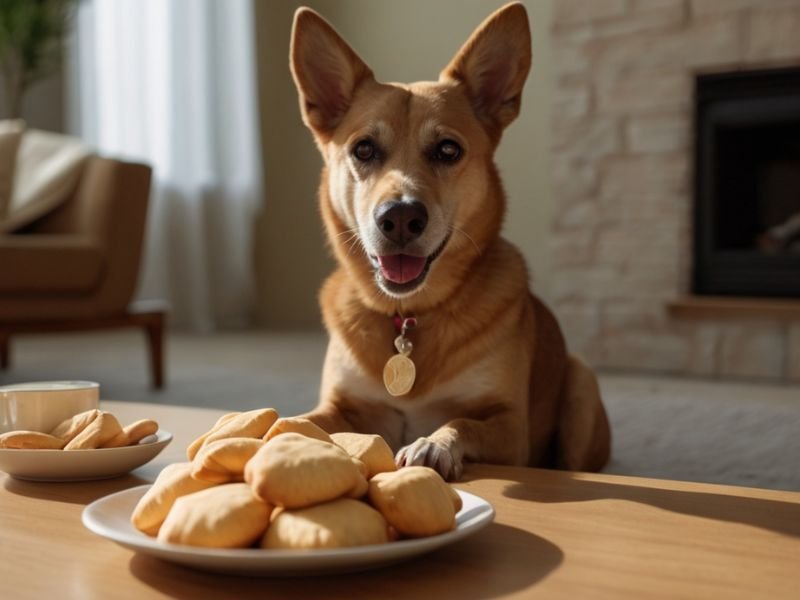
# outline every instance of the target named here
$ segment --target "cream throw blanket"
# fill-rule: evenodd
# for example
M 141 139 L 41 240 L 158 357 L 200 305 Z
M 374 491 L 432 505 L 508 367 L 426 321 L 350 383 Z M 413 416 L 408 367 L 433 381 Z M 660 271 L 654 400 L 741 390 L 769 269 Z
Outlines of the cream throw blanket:
M 17 154 L 11 190 L 11 195 L 4 214 L 0 211 L 0 233 L 8 233 L 18 230 L 55 209 L 71 196 L 77 185 L 85 162 L 92 154 L 91 149 L 79 139 L 69 136 L 28 128 L 22 135 Z
M 24 122 L 20 120 L 0 120 L 0 223 L 5 218 L 10 206 L 15 168 L 19 146 L 24 129 Z

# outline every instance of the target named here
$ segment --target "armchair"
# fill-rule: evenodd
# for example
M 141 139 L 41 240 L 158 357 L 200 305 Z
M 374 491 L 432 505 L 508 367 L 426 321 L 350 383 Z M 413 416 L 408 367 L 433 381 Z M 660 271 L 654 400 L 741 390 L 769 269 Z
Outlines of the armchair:
M 151 375 L 154 387 L 159 388 L 164 384 L 163 355 L 164 307 L 159 305 L 131 305 L 137 282 L 144 237 L 151 173 L 149 166 L 93 156 L 85 161 L 77 187 L 70 197 L 56 209 L 20 230 L 0 235 L 0 368 L 8 367 L 10 360 L 10 340 L 13 335 L 125 327 L 141 328 L 149 341 Z

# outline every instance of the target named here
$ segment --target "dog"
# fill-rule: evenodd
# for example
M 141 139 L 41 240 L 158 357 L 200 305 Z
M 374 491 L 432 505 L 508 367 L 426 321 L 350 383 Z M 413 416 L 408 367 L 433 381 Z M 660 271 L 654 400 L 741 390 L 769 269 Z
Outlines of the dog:
M 531 43 L 526 9 L 515 2 L 497 10 L 480 25 L 435 81 L 408 84 L 380 83 L 362 60 L 325 19 L 309 8 L 299 8 L 294 17 L 289 63 L 299 95 L 301 114 L 325 160 L 319 190 L 320 209 L 330 247 L 339 265 L 322 286 L 319 299 L 329 342 L 324 362 L 319 405 L 305 416 L 328 432 L 351 431 L 382 435 L 396 453 L 397 466 L 422 465 L 436 469 L 447 481 L 460 479 L 465 461 L 581 470 L 601 470 L 610 455 L 610 429 L 595 376 L 580 360 L 568 354 L 558 323 L 547 307 L 529 291 L 527 267 L 519 251 L 500 236 L 505 207 L 504 192 L 492 157 L 504 130 L 519 114 L 523 87 L 531 64 Z

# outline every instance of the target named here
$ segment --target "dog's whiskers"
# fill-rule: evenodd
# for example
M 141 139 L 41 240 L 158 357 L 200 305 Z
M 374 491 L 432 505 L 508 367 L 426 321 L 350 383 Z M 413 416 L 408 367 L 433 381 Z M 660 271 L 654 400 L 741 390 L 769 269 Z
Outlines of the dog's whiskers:
M 354 247 L 359 244 L 360 240 L 357 233 L 356 233 L 343 243 L 348 245 L 348 257 L 352 254 Z
M 450 226 L 450 231 L 458 233 L 462 235 L 473 245 L 478 256 L 480 257 L 482 253 L 480 248 L 473 238 L 463 230 L 453 225 Z
M 342 241 L 342 245 L 348 246 L 347 256 L 351 256 L 356 245 L 358 245 L 361 251 L 367 256 L 368 256 L 367 252 L 360 240 L 358 228 L 350 228 L 338 233 L 333 237 L 336 239 L 340 238 L 345 235 L 350 234 L 350 237 Z
M 350 228 L 343 231 L 335 235 L 336 238 L 349 234 L 353 234 L 357 235 L 358 234 L 358 230 L 354 228 Z

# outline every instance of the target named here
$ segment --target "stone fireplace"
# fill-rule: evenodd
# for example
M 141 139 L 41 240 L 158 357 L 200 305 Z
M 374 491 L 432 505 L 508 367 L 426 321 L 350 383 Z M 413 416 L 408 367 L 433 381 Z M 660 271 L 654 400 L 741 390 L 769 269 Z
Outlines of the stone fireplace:
M 800 0 L 556 0 L 552 28 L 554 79 L 551 158 L 555 215 L 551 241 L 552 303 L 562 322 L 571 348 L 597 367 L 730 378 L 757 378 L 800 382 L 800 296 L 790 290 L 777 293 L 762 280 L 751 289 L 703 287 L 696 275 L 705 257 L 698 252 L 706 238 L 695 240 L 696 222 L 696 94 L 703 82 L 800 66 Z M 745 242 L 754 257 L 768 254 L 762 234 L 791 217 L 774 208 L 771 214 L 727 216 L 726 248 L 738 248 Z M 782 196 L 798 175 L 791 149 L 786 158 L 772 161 L 750 185 L 778 196 L 777 204 L 793 202 Z M 716 168 L 725 170 L 716 183 L 729 186 L 734 197 L 744 189 L 733 181 L 742 173 L 736 154 L 723 151 Z M 761 138 L 739 131 L 738 143 L 756 146 Z M 757 216 L 765 225 L 756 232 L 748 229 Z M 800 271 L 791 269 L 780 276 L 800 279 Z M 780 264 L 790 251 L 781 248 Z

